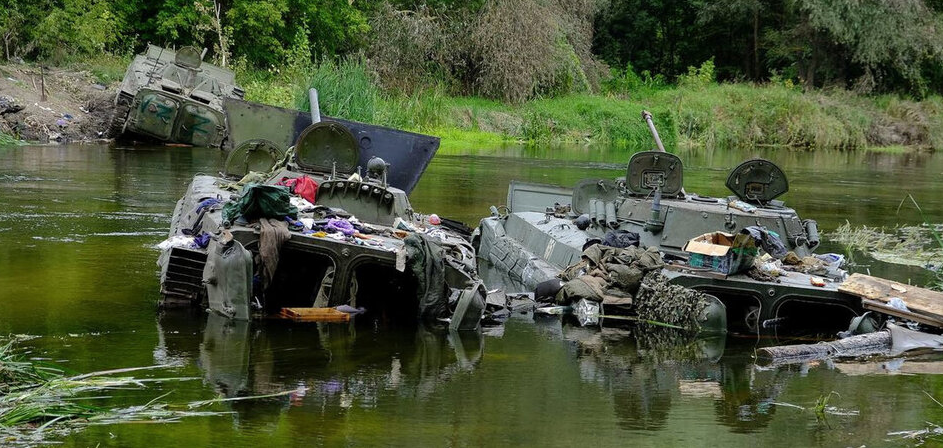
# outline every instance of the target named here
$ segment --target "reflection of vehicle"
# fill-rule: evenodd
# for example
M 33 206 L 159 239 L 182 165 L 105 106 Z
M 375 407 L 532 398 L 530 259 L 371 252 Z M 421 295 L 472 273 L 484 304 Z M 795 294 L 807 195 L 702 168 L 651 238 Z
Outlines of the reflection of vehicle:
M 165 304 L 178 303 L 204 307 L 236 319 L 285 313 L 314 313 L 342 305 L 365 307 L 371 319 L 433 320 L 451 317 L 453 329 L 477 329 L 484 305 L 484 289 L 478 278 L 473 249 L 462 235 L 439 223 L 420 222 L 406 197 L 436 151 L 438 138 L 354 122 L 316 118 L 301 132 L 288 152 L 276 142 L 256 138 L 239 142 L 231 152 L 225 170 L 232 178 L 197 175 L 176 207 L 171 224 L 170 237 L 200 236 L 204 247 L 176 246 L 161 253 L 161 287 Z M 250 114 L 243 109 L 226 110 L 233 127 L 269 129 L 276 126 L 278 115 L 265 115 L 266 106 L 254 105 Z M 257 178 L 240 192 L 226 188 L 251 170 Z M 287 188 L 275 185 L 299 182 L 313 187 L 306 197 L 300 192 L 291 197 Z M 389 166 L 384 160 L 403 160 L 403 154 L 413 155 L 408 164 Z M 361 178 L 360 165 L 368 167 Z M 291 226 L 286 226 L 286 216 L 291 216 Z M 362 163 L 368 154 L 374 156 Z
M 225 397 L 268 394 L 296 390 L 297 394 L 272 401 L 253 401 L 248 407 L 273 406 L 280 408 L 293 404 L 329 403 L 336 408 L 342 407 L 342 400 L 356 399 L 371 402 L 384 398 L 384 391 L 395 389 L 407 395 L 431 393 L 458 372 L 469 372 L 477 368 L 484 351 L 484 337 L 481 332 L 440 331 L 423 325 L 383 328 L 381 338 L 372 330 L 358 331 L 355 325 L 285 325 L 280 322 L 267 321 L 252 323 L 228 319 L 215 313 L 196 315 L 189 313 L 168 312 L 161 315 L 158 323 L 160 342 L 154 353 L 160 354 L 155 362 L 188 362 L 197 360 L 206 383 Z M 256 418 L 277 418 L 278 412 L 264 417 L 262 412 L 254 412 Z M 235 411 L 245 409 L 234 403 Z
M 161 141 L 191 144 L 197 146 L 220 146 L 226 135 L 225 123 L 222 111 L 222 98 L 242 98 L 245 92 L 235 84 L 233 71 L 203 63 L 201 52 L 193 47 L 185 47 L 177 51 L 149 45 L 145 53 L 137 55 L 129 66 L 118 90 L 113 118 L 108 130 L 108 137 L 116 138 L 127 132 Z
M 478 254 L 522 290 L 533 290 L 537 284 L 553 278 L 560 272 L 580 260 L 587 240 L 604 240 L 608 232 L 628 231 L 638 234 L 641 246 L 654 247 L 675 259 L 686 260 L 685 243 L 697 236 L 716 231 L 736 233 L 749 226 L 762 226 L 778 234 L 786 249 L 801 258 L 810 255 L 820 242 L 815 221 L 801 219 L 777 197 L 788 191 L 788 183 L 782 170 L 769 160 L 755 159 L 744 162 L 730 172 L 726 185 L 734 195 L 727 198 L 704 197 L 683 189 L 683 164 L 678 156 L 662 151 L 635 152 L 628 162 L 626 176 L 615 179 L 584 179 L 571 189 L 546 185 L 513 182 L 509 188 L 506 214 L 493 209 L 493 216 L 483 219 L 477 231 Z M 825 323 L 844 326 L 861 306 L 858 298 L 838 291 L 838 283 L 828 282 L 825 287 L 812 286 L 808 275 L 792 272 L 776 281 L 757 280 L 744 274 L 723 275 L 703 269 L 685 267 L 681 263 L 669 266 L 663 272 L 672 282 L 718 296 L 727 306 L 728 322 L 745 322 L 753 331 L 761 321 L 788 314 L 803 314 L 808 304 L 831 305 L 842 317 Z M 581 214 L 589 217 L 585 231 L 578 228 L 575 221 Z

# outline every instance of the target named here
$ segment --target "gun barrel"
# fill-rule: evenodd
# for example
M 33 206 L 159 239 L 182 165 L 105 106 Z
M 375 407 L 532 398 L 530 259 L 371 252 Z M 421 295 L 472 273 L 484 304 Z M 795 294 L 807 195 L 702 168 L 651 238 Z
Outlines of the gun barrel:
M 655 141 L 659 151 L 662 152 L 666 152 L 657 130 L 653 122 L 651 113 L 647 111 L 643 110 L 642 115 L 645 120 L 646 121 Z

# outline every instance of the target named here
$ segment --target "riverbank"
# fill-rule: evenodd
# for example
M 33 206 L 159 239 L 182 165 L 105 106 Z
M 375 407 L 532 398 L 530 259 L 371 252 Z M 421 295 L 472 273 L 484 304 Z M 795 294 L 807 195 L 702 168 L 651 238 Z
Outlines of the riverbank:
M 0 144 L 13 144 L 20 140 L 44 143 L 59 142 L 93 141 L 101 138 L 113 111 L 115 88 L 123 75 L 127 62 L 124 58 L 104 57 L 64 67 L 46 67 L 41 69 L 37 64 L 0 64 Z
M 505 143 L 593 143 L 629 147 L 652 146 L 651 138 L 641 118 L 641 110 L 651 110 L 666 146 L 715 148 L 769 146 L 807 150 L 902 149 L 943 149 L 943 98 L 934 96 L 918 101 L 893 95 L 867 96 L 840 89 L 804 91 L 787 80 L 767 84 L 696 82 L 673 86 L 640 82 L 636 88 L 604 94 L 573 94 L 512 104 L 482 98 L 449 96 L 445 87 L 433 86 L 410 94 L 382 92 L 360 64 L 348 62 L 324 65 L 292 73 L 238 72 L 250 100 L 286 107 L 307 108 L 307 86 L 319 88 L 322 112 L 331 115 L 441 135 L 444 149 L 499 145 Z
M 307 86 L 319 88 L 322 111 L 329 115 L 442 136 L 443 151 L 500 146 L 508 143 L 543 144 L 598 144 L 635 148 L 652 146 L 651 138 L 640 116 L 643 109 L 651 110 L 666 147 L 715 148 L 769 146 L 808 150 L 934 150 L 943 147 L 943 98 L 934 96 L 918 101 L 894 95 L 867 96 L 840 89 L 804 91 L 787 80 L 758 85 L 746 83 L 682 82 L 676 86 L 638 80 L 630 88 L 613 81 L 602 94 L 572 94 L 511 104 L 489 99 L 449 95 L 447 86 L 435 85 L 410 93 L 383 91 L 362 63 L 348 61 L 280 71 L 255 70 L 236 67 L 237 81 L 245 87 L 247 100 L 285 107 L 307 109 Z M 28 64 L 0 65 L 0 96 L 14 99 L 23 110 L 0 112 L 0 142 L 18 139 L 34 141 L 83 141 L 99 139 L 110 116 L 114 91 L 130 59 L 106 56 L 63 68 L 51 68 L 46 75 L 47 102 L 41 101 L 39 67 Z

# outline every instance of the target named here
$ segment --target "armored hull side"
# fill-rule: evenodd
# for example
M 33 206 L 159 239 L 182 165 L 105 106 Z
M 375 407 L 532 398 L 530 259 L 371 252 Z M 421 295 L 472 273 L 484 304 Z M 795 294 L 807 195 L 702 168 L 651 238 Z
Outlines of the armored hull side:
M 718 199 L 686 194 L 660 201 L 661 226 L 651 229 L 653 198 L 648 198 L 607 194 L 616 182 L 594 180 L 581 182 L 577 187 L 580 191 L 535 184 L 512 183 L 508 195 L 509 213 L 484 218 L 476 231 L 477 254 L 492 269 L 483 269 L 483 275 L 496 276 L 519 291 L 532 291 L 542 282 L 555 278 L 568 267 L 580 261 L 584 247 L 588 242 L 604 240 L 607 232 L 622 231 L 638 233 L 641 246 L 654 247 L 679 261 L 666 267 L 663 272 L 670 282 L 717 296 L 727 305 L 730 322 L 747 321 L 747 326 L 754 330 L 761 322 L 779 317 L 791 306 L 798 304 L 831 307 L 838 314 L 852 316 L 861 312 L 860 298 L 838 291 L 838 283 L 829 282 L 824 286 L 813 286 L 807 273 L 790 272 L 774 281 L 757 280 L 743 274 L 725 276 L 684 266 L 685 253 L 683 247 L 687 241 L 702 234 L 718 230 L 737 232 L 748 226 L 764 226 L 782 235 L 793 235 L 792 241 L 782 241 L 800 257 L 810 255 L 815 245 L 809 244 L 805 225 L 793 210 L 779 203 L 747 212 L 729 206 L 736 198 Z M 598 213 L 585 229 L 580 229 L 574 222 L 579 212 L 587 210 L 590 199 L 596 201 L 597 192 L 603 202 L 614 202 L 615 220 L 608 220 Z M 560 213 L 567 205 L 571 206 L 569 212 Z

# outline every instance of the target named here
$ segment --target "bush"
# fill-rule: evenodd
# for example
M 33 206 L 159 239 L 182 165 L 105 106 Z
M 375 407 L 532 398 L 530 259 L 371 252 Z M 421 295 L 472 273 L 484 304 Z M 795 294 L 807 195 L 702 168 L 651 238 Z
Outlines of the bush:
M 595 60 L 590 52 L 592 33 L 592 20 L 597 4 L 594 0 L 486 0 L 481 7 L 460 7 L 435 11 L 422 7 L 408 11 L 398 11 L 389 2 L 378 8 L 371 23 L 373 40 L 367 49 L 367 59 L 386 89 L 411 92 L 434 84 L 454 94 L 483 96 L 518 103 L 539 96 L 548 96 L 590 91 L 597 88 L 603 65 Z
M 687 74 L 683 74 L 678 77 L 678 85 L 683 87 L 698 88 L 703 88 L 715 82 L 715 67 L 713 58 L 711 58 L 701 64 L 701 66 L 697 68 L 689 65 Z
M 643 86 L 643 81 L 635 72 L 631 64 L 627 62 L 625 70 L 611 69 L 610 74 L 610 78 L 604 81 L 602 85 L 605 93 L 622 97 L 629 97 L 630 94 L 637 92 L 639 88 Z
M 321 114 L 375 124 L 378 113 L 378 105 L 381 93 L 373 77 L 368 71 L 363 60 L 359 58 L 350 58 L 337 62 L 326 60 L 305 70 L 303 76 L 304 80 L 294 92 L 295 103 L 294 107 L 303 110 L 310 110 L 308 88 L 314 88 L 318 90 Z

